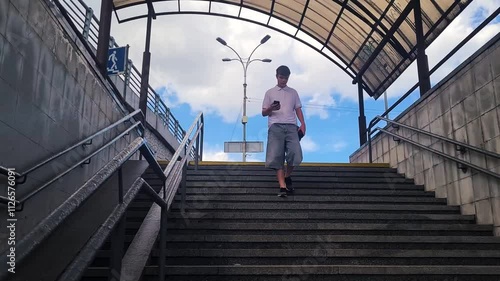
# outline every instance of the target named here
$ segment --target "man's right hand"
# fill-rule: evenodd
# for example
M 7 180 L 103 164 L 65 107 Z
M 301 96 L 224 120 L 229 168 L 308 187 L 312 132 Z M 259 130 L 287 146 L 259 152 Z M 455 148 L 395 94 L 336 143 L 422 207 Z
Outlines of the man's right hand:
M 272 111 L 275 111 L 280 109 L 280 103 L 272 103 L 270 107 Z

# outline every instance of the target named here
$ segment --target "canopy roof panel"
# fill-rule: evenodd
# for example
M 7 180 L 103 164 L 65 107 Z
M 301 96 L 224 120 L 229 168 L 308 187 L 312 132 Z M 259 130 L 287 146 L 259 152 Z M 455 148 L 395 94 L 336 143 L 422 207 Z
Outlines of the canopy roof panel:
M 416 50 L 417 40 L 413 8 L 415 0 L 221 0 L 113 0 L 115 10 L 134 7 L 145 4 L 149 1 L 156 15 L 179 14 L 204 14 L 236 18 L 262 25 L 286 34 L 306 44 L 319 52 L 343 69 L 352 79 L 362 73 L 363 87 L 369 95 L 378 98 L 416 58 Z M 429 46 L 451 22 L 472 0 L 420 0 L 425 46 Z M 230 5 L 239 7 L 238 16 L 213 9 L 213 3 Z M 257 11 L 269 19 L 265 22 L 243 16 L 243 9 Z M 290 25 L 294 32 L 276 27 L 270 19 L 276 19 Z M 202 12 L 189 9 L 187 3 L 205 4 L 206 9 Z M 118 20 L 122 22 L 145 17 L 147 13 Z M 309 42 L 298 34 L 304 33 L 317 42 Z M 169 9 L 165 9 L 166 5 L 156 6 L 167 1 L 171 4 Z

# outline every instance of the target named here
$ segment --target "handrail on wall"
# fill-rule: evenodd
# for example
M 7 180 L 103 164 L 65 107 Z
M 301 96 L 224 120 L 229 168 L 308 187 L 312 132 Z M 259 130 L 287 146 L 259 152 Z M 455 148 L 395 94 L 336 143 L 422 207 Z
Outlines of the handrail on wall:
M 72 270 L 73 273 L 77 272 L 82 275 L 86 268 L 93 259 L 97 250 L 101 247 L 107 237 L 117 223 L 123 218 L 122 214 L 126 211 L 128 205 L 135 197 L 139 189 L 143 187 L 144 179 L 138 178 L 131 189 L 124 195 L 121 169 L 124 163 L 138 151 L 145 156 L 150 155 L 146 158 L 154 161 L 148 161 L 159 178 L 164 182 L 166 179 L 158 163 L 154 158 L 151 151 L 147 146 L 147 142 L 141 137 L 137 137 L 128 147 L 124 149 L 94 175 L 92 179 L 88 181 L 70 197 L 46 217 L 16 244 L 16 259 L 19 263 L 26 258 L 31 253 L 58 227 L 75 211 L 114 173 L 118 170 L 119 176 L 118 187 L 119 204 L 108 218 L 88 241 L 83 250 L 79 252 L 78 256 L 66 270 Z M 6 259 L 7 255 L 1 255 L 0 260 L 2 262 Z M 7 272 L 0 272 L 0 279 L 2 279 Z M 130 130 L 141 123 L 137 121 L 137 125 L 131 126 Z M 74 276 L 69 279 L 61 279 L 64 280 L 73 280 Z
M 394 133 L 382 128 L 378 127 L 373 130 L 372 132 L 370 127 L 368 132 L 369 136 L 371 133 L 377 130 L 397 138 L 411 144 L 419 147 L 430 152 L 465 166 L 489 175 L 495 178 L 500 179 L 500 174 L 495 173 L 476 165 L 434 149 Z M 427 135 L 456 145 L 458 150 L 462 151 L 466 148 L 487 156 L 489 156 L 493 158 L 500 159 L 500 154 L 482 149 L 482 148 L 475 147 L 468 144 L 444 137 L 444 136 L 439 135 L 410 126 L 385 118 L 379 116 L 375 116 L 379 120 L 383 120 L 391 124 L 403 127 L 413 131 Z M 369 161 L 372 164 L 372 154 L 371 138 L 368 139 Z
M 199 113 L 197 117 L 194 121 L 168 165 L 164 171 L 157 170 L 157 175 L 161 176 L 164 187 L 159 194 L 155 192 L 147 182 L 143 181 L 140 183 L 142 188 L 155 203 L 159 205 L 161 209 L 160 228 L 160 244 L 159 267 L 159 273 L 158 280 L 162 281 L 165 280 L 165 256 L 166 234 L 167 212 L 178 189 L 179 185 L 179 177 L 181 177 L 184 170 L 179 167 L 186 167 L 186 162 L 189 157 L 185 152 L 190 150 L 194 145 L 202 141 L 204 123 L 203 120 L 203 114 Z M 63 281 L 79 280 L 92 261 L 94 256 L 95 250 L 100 248 L 113 227 L 116 223 L 117 219 L 111 220 L 108 219 L 88 242 L 78 255 L 66 269 L 59 280 Z M 130 197 L 135 197 L 136 191 L 132 190 L 127 193 L 128 200 L 124 200 L 125 206 L 118 206 L 119 211 L 113 213 L 109 218 L 119 218 L 125 212 L 126 208 L 131 201 Z M 149 150 L 142 150 L 148 147 L 144 143 L 140 150 L 146 159 L 153 159 L 158 166 Z M 116 259 L 119 264 L 117 268 L 121 267 L 122 256 L 121 255 Z M 198 163 L 200 155 L 196 154 L 194 163 Z M 188 138 L 193 132 L 197 128 L 192 138 Z M 183 185 L 183 194 L 187 186 Z M 181 161 L 176 160 L 181 156 Z M 111 226 L 109 221 L 114 222 Z M 128 194 L 134 192 L 132 196 Z M 186 204 L 183 199 L 182 204 Z
M 112 124 L 102 129 L 88 137 L 76 143 L 56 154 L 27 169 L 26 171 L 19 173 L 15 177 L 18 184 L 24 183 L 30 173 L 44 166 L 50 162 L 60 157 L 77 148 L 77 147 L 91 145 L 94 138 L 107 132 L 121 124 L 127 122 L 133 122 L 136 115 L 142 114 L 141 110 L 136 110 Z M 142 127 L 141 136 L 144 136 L 144 129 L 140 121 L 136 121 L 133 125 L 109 142 L 94 152 L 55 177 L 40 187 L 19 199 L 15 201 L 17 211 L 22 211 L 24 203 L 32 197 L 80 165 L 85 163 L 98 153 L 107 147 L 112 144 L 135 128 Z M 7 197 L 0 196 L 0 203 L 7 204 L 10 202 Z M 7 169 L 1 167 L 4 171 Z

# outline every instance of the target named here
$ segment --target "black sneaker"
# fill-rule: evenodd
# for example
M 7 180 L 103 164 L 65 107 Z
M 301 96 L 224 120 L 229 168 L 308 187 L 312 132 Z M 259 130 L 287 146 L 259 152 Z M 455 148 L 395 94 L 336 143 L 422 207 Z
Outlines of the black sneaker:
M 277 196 L 280 197 L 287 197 L 287 189 L 285 188 L 280 188 L 280 191 Z
M 285 179 L 286 189 L 287 193 L 293 193 L 294 191 L 294 189 L 292 185 L 292 181 L 291 177 L 286 177 Z

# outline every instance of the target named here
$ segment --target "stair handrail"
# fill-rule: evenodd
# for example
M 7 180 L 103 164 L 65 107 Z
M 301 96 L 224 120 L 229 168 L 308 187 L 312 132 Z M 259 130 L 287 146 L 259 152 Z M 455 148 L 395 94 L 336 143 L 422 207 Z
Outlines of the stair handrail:
M 372 149 L 371 132 L 379 131 L 416 146 L 450 160 L 470 168 L 491 176 L 500 180 L 500 174 L 488 170 L 458 158 L 434 149 L 394 133 L 382 128 L 378 127 L 371 131 L 371 123 L 368 130 L 368 145 L 369 163 L 373 163 L 372 156 Z M 469 144 L 458 141 L 433 133 L 388 119 L 380 116 L 375 116 L 376 119 L 385 121 L 394 126 L 400 126 L 406 128 L 415 132 L 439 139 L 448 143 L 454 144 L 458 147 L 457 150 L 462 151 L 466 148 L 481 154 L 489 156 L 493 158 L 500 159 L 500 154 L 469 145 Z
M 103 167 L 88 181 L 38 224 L 24 237 L 16 245 L 16 262 L 20 263 L 46 239 L 51 235 L 54 230 L 82 204 L 114 173 L 118 170 L 121 178 L 121 168 L 126 161 L 138 151 L 145 157 L 149 164 L 153 166 L 153 171 L 159 176 L 162 181 L 166 180 L 161 168 L 149 148 L 146 140 L 141 136 L 139 136 Z M 79 269 L 80 275 L 93 259 L 98 250 L 104 242 L 103 233 L 109 234 L 127 209 L 126 206 L 136 197 L 138 189 L 142 188 L 144 181 L 140 176 L 126 195 L 123 195 L 123 185 L 121 180 L 119 180 L 119 203 L 106 221 L 92 237 L 84 247 L 87 251 L 82 251 L 76 256 L 85 258 L 87 263 L 83 264 L 81 259 L 75 259 L 72 264 L 72 269 Z M 6 261 L 7 254 L 3 254 L 0 258 L 0 262 Z M 4 278 L 8 271 L 0 272 L 0 279 Z M 130 130 L 142 123 L 137 122 Z M 96 249 L 96 239 L 99 244 Z
M 429 71 L 429 76 L 433 74 L 437 70 L 450 58 L 457 52 L 468 42 L 486 26 L 500 14 L 500 8 L 498 8 L 487 18 L 472 32 L 465 38 L 454 48 Z M 412 94 L 414 90 L 418 88 L 420 82 L 418 82 L 414 85 L 403 95 L 393 104 L 379 116 L 385 117 L 386 116 L 410 95 Z M 368 131 L 376 124 L 381 120 L 376 116 L 370 121 L 369 126 L 366 131 Z M 368 139 L 371 137 L 368 135 Z
M 30 173 L 44 166 L 50 162 L 81 146 L 91 145 L 94 138 L 103 134 L 123 123 L 128 122 L 133 122 L 136 115 L 143 113 L 138 109 L 106 127 L 89 136 L 54 155 L 47 158 L 24 171 L 16 174 L 16 183 L 21 184 L 25 183 L 27 178 Z M 20 199 L 15 201 L 16 209 L 18 211 L 22 211 L 24 203 L 32 197 L 80 165 L 84 163 L 101 151 L 118 140 L 118 139 L 127 134 L 134 129 L 140 127 L 141 136 L 144 136 L 145 129 L 140 121 L 136 121 L 127 129 L 117 136 L 112 140 L 68 169 L 54 177 L 43 185 L 24 196 Z M 0 195 L 0 203 L 7 204 L 11 201 L 6 197 Z M 8 170 L 3 167 L 1 167 L 3 171 Z
M 179 186 L 180 180 L 179 178 L 183 176 L 182 173 L 185 169 L 189 155 L 187 152 L 191 151 L 196 142 L 195 165 L 197 169 L 198 161 L 202 159 L 204 123 L 203 113 L 201 111 L 197 116 L 188 130 L 165 170 L 161 171 L 155 170 L 162 176 L 163 187 L 159 194 L 154 191 L 149 184 L 143 182 L 142 187 L 153 201 L 161 207 L 160 229 L 159 280 L 161 281 L 165 280 L 165 266 L 166 256 L 164 246 L 166 242 L 166 213 L 169 209 Z M 63 281 L 79 280 L 83 274 L 86 267 L 91 263 L 95 256 L 96 249 L 100 248 L 105 240 L 103 237 L 107 237 L 112 226 L 107 225 L 114 220 L 107 220 L 79 253 L 79 254 L 66 269 L 59 280 Z M 159 165 L 153 157 L 152 153 L 144 153 L 145 158 Z M 192 138 L 188 138 L 193 132 L 197 128 Z M 126 200 L 127 205 L 131 200 Z M 146 145 L 143 149 L 147 149 Z M 122 207 L 120 209 L 127 209 Z
M 185 164 L 189 154 L 185 153 L 191 150 L 196 141 L 195 165 L 195 169 L 199 168 L 198 167 L 198 162 L 202 160 L 203 147 L 203 143 L 204 121 L 203 112 L 200 112 L 195 119 L 188 130 L 187 130 L 185 135 L 179 146 L 174 154 L 171 159 L 172 159 L 164 170 L 164 175 L 168 178 L 170 175 L 178 158 L 180 157 L 183 150 L 185 157 L 181 157 L 181 162 L 183 159 Z M 196 126 L 197 130 L 190 141 L 189 137 L 194 130 Z M 176 188 L 173 193 L 177 192 Z M 164 195 L 167 196 L 166 192 Z

